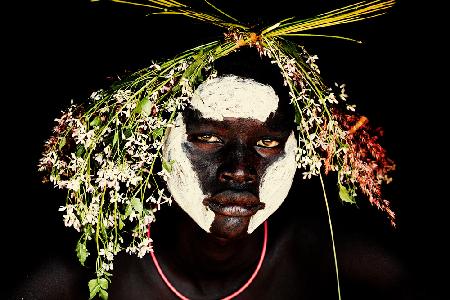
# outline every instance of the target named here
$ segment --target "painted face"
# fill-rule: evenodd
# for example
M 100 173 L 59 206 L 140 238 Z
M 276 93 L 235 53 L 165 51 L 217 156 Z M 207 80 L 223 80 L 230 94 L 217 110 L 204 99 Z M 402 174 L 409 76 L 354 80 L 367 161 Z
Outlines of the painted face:
M 173 168 L 167 180 L 168 187 L 178 205 L 204 230 L 224 238 L 235 238 L 252 232 L 278 208 L 287 196 L 296 170 L 295 155 L 296 141 L 291 125 L 292 120 L 287 111 L 278 105 L 279 99 L 272 87 L 254 81 L 233 76 L 225 76 L 206 81 L 199 86 L 192 100 L 190 107 L 177 117 L 176 124 L 169 133 L 163 149 L 164 158 L 169 161 L 174 160 Z

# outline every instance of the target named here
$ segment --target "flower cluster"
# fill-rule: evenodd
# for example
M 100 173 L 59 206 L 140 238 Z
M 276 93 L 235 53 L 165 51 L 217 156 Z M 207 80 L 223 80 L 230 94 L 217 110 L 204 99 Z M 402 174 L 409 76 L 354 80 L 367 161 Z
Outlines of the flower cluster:
M 395 227 L 395 214 L 390 207 L 390 202 L 382 198 L 382 184 L 391 182 L 390 172 L 396 169 L 393 161 L 387 157 L 386 150 L 380 145 L 379 140 L 384 132 L 379 128 L 374 128 L 370 127 L 367 117 L 345 113 L 335 109 L 333 112 L 336 119 L 345 131 L 343 138 L 345 146 L 339 156 L 342 165 L 338 172 L 338 178 L 339 184 L 343 193 L 348 193 L 355 196 L 358 188 L 366 195 L 371 203 L 381 210 L 386 212 L 391 222 Z M 343 189 L 344 185 L 348 187 L 347 191 Z
M 119 86 L 108 91 L 99 90 L 90 96 L 88 107 L 71 105 L 56 121 L 56 125 L 53 130 L 54 135 L 46 141 L 43 154 L 39 162 L 39 170 L 44 172 L 44 181 L 53 183 L 55 187 L 69 191 L 66 204 L 60 207 L 65 226 L 73 228 L 81 234 L 76 249 L 79 260 L 83 266 L 91 252 L 87 249 L 95 248 L 97 253 L 96 264 L 97 282 L 108 280 L 115 255 L 122 251 L 142 257 L 151 250 L 150 240 L 146 236 L 148 225 L 155 220 L 155 212 L 165 203 L 170 204 L 172 200 L 161 185 L 163 177 L 167 175 L 170 165 L 161 158 L 162 140 L 167 129 L 171 127 L 175 112 L 184 108 L 191 95 L 191 89 L 188 82 L 179 79 L 188 67 L 186 60 L 179 60 L 163 67 L 156 65 L 135 74 L 133 84 Z M 178 93 L 168 93 L 176 88 Z M 136 84 L 141 80 L 143 84 Z
M 391 179 L 389 173 L 395 169 L 395 164 L 386 156 L 386 151 L 379 143 L 380 130 L 373 130 L 369 125 L 366 117 L 360 117 L 354 113 L 355 105 L 347 103 L 347 96 L 344 84 L 335 84 L 334 89 L 328 88 L 322 81 L 319 68 L 316 62 L 318 59 L 317 55 L 310 56 L 303 47 L 295 45 L 274 45 L 273 41 L 262 40 L 258 47 L 259 54 L 270 58 L 274 64 L 278 65 L 284 78 L 284 84 L 289 88 L 291 101 L 296 111 L 296 121 L 298 125 L 299 141 L 296 158 L 299 168 L 304 169 L 303 178 L 309 178 L 319 175 L 322 169 L 326 175 L 332 170 L 338 173 L 339 196 L 343 201 L 354 203 L 358 190 L 368 197 L 370 203 L 385 211 L 390 219 L 391 224 L 395 226 L 395 214 L 390 207 L 390 203 L 382 198 L 381 187 L 383 183 L 389 183 Z M 283 49 L 292 49 L 298 47 L 294 55 Z

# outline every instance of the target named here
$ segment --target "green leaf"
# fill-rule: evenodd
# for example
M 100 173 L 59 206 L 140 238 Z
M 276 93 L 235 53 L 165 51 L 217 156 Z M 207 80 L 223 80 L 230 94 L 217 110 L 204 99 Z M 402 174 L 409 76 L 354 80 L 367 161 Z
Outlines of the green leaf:
M 123 129 L 123 135 L 126 137 L 124 138 L 129 138 L 133 133 L 133 132 L 131 128 L 127 127 L 128 128 Z
M 77 144 L 76 151 L 76 157 L 80 157 L 85 153 L 85 149 L 83 145 L 79 144 L 78 146 Z
M 143 210 L 143 205 L 140 199 L 138 198 L 133 198 L 130 203 L 135 211 L 138 212 L 140 213 L 138 214 L 141 214 Z
M 156 141 L 156 139 L 164 134 L 164 128 L 162 127 L 160 128 L 159 128 L 153 131 L 152 133 L 153 139 L 155 139 Z
M 202 57 L 204 53 L 204 49 L 202 48 L 200 48 L 197 54 L 193 55 L 192 57 L 196 60 L 197 60 Z
M 189 78 L 190 85 L 194 86 L 203 79 L 202 68 L 205 64 L 204 57 L 201 56 L 203 55 L 199 55 L 195 62 L 192 63 L 185 71 L 182 77 Z
M 101 123 L 101 118 L 98 116 L 97 116 L 90 122 L 90 126 L 95 126 L 93 127 L 100 125 Z
M 108 288 L 108 280 L 104 278 L 100 278 L 99 280 L 98 278 L 98 282 L 99 284 L 102 289 L 107 290 Z
M 178 83 L 176 84 L 172 87 L 172 92 L 173 94 L 177 94 L 179 90 L 180 92 L 181 88 L 181 85 Z M 181 83 L 181 80 L 180 81 Z
M 172 166 L 175 161 L 173 160 L 172 160 L 169 162 L 165 161 L 167 160 L 162 159 L 162 165 L 165 170 L 170 173 L 171 172 L 173 167 Z
M 301 114 L 297 108 L 295 110 L 295 123 L 297 124 L 301 124 L 301 118 L 302 120 Z
M 61 150 L 64 146 L 66 143 L 66 137 L 61 137 L 58 145 L 59 146 L 59 150 Z
M 140 199 L 138 198 L 132 198 L 129 205 L 126 208 L 125 213 L 122 218 L 123 218 L 123 220 L 127 219 L 131 214 L 134 211 L 140 214 L 142 214 L 143 209 L 143 205 Z M 123 226 L 123 222 L 122 225 L 119 222 L 119 229 L 121 225 L 122 226 Z
M 89 290 L 92 291 L 98 284 L 98 279 L 96 278 L 97 279 L 93 279 L 88 282 Z
M 339 184 L 339 195 L 342 201 L 354 204 L 356 204 L 356 202 L 354 198 L 350 195 L 347 189 L 347 188 L 342 185 Z
M 91 290 L 90 291 L 90 298 L 88 299 L 93 299 L 99 292 L 101 289 L 99 285 L 97 285 Z
M 76 250 L 77 256 L 82 266 L 83 264 L 83 267 L 86 260 L 86 259 L 89 255 L 89 252 L 88 252 L 85 244 L 80 241 L 78 241 L 76 248 Z
M 214 49 L 214 56 L 216 56 L 222 52 L 222 47 L 223 46 L 219 45 Z
M 97 278 L 89 281 L 88 284 L 90 295 L 90 299 L 94 298 L 100 290 L 101 288 L 99 284 L 98 285 L 98 280 Z
M 123 218 L 124 220 L 128 218 L 131 214 L 133 210 L 133 207 L 131 203 L 126 207 L 125 214 L 124 213 Z
M 115 146 L 119 139 L 119 134 L 117 130 L 116 130 L 114 135 L 113 142 L 113 147 Z
M 149 116 L 151 113 L 153 104 L 152 103 L 148 98 L 149 97 L 144 97 L 138 104 L 134 111 L 137 113 L 139 113 L 145 116 Z
M 123 230 L 122 229 L 124 226 L 125 225 L 123 221 L 122 222 L 122 218 L 118 218 L 118 223 L 119 221 L 118 227 L 119 225 L 119 230 Z
M 99 294 L 100 298 L 103 300 L 107 300 L 108 298 L 108 294 L 106 290 L 102 289 L 100 289 Z

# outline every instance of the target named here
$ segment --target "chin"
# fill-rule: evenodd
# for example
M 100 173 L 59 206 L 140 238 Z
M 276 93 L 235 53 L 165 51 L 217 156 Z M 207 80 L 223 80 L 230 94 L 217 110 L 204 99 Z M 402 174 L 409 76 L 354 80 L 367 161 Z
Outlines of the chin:
M 250 217 L 236 216 L 228 216 L 216 214 L 213 222 L 210 229 L 210 233 L 217 238 L 221 239 L 232 240 L 236 240 L 244 237 L 248 235 L 248 226 L 250 221 Z

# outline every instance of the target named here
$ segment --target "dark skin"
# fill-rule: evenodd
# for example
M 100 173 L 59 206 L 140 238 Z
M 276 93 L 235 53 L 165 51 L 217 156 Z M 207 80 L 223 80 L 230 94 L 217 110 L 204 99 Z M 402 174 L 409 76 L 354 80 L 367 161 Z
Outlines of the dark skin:
M 284 156 L 284 145 L 292 129 L 285 123 L 286 113 L 280 109 L 265 122 L 253 119 L 245 119 L 227 118 L 221 122 L 202 118 L 198 112 L 187 110 L 185 114 L 187 141 L 183 147 L 199 178 L 204 193 L 212 196 L 203 200 L 203 204 L 210 207 L 215 214 L 215 218 L 211 226 L 211 233 L 206 233 L 188 217 L 183 217 L 178 227 L 170 233 L 176 242 L 169 249 L 178 249 L 166 257 L 171 270 L 183 270 L 170 275 L 176 281 L 185 282 L 191 297 L 200 298 L 203 293 L 212 299 L 227 296 L 223 292 L 229 290 L 229 294 L 240 286 L 251 274 L 261 253 L 262 235 L 261 229 L 249 236 L 247 232 L 250 219 L 259 209 L 264 209 L 265 204 L 260 202 L 258 195 L 260 180 L 268 166 L 276 160 Z M 177 263 L 168 257 L 184 257 Z M 161 251 L 164 258 L 168 253 Z
M 250 235 L 247 234 L 248 223 L 255 207 L 243 212 L 217 208 L 210 233 L 205 232 L 183 211 L 176 205 L 161 211 L 158 220 L 152 227 L 155 253 L 165 274 L 179 291 L 191 299 L 219 299 L 230 294 L 242 286 L 253 272 L 260 256 L 263 239 L 262 225 Z M 183 145 L 199 176 L 203 192 L 213 194 L 212 199 L 204 199 L 204 204 L 214 200 L 225 207 L 229 201 L 238 206 L 253 205 L 262 210 L 264 206 L 258 199 L 258 188 L 261 177 L 268 165 L 283 155 L 284 144 L 292 129 L 285 121 L 287 112 L 280 109 L 265 123 L 249 119 L 227 119 L 222 122 L 203 119 L 194 111 L 187 111 L 185 117 L 189 142 Z M 269 218 L 269 239 L 266 256 L 262 267 L 254 281 L 237 299 L 337 299 L 336 281 L 329 233 L 324 212 L 316 193 L 310 207 L 304 205 L 309 198 L 308 190 L 318 191 L 320 186 L 304 188 L 301 193 L 291 192 L 283 206 Z M 339 253 L 343 299 L 417 299 L 408 291 L 409 285 L 405 282 L 405 270 L 397 259 L 378 245 L 367 241 L 363 236 L 336 232 L 337 248 Z M 52 257 L 52 261 L 30 275 L 30 279 L 15 292 L 13 299 L 88 299 L 87 283 L 90 278 L 86 276 L 85 269 L 65 260 Z M 109 299 L 178 299 L 163 282 L 149 257 L 139 258 L 121 253 L 117 258 L 109 292 Z M 70 257 L 71 262 L 76 261 L 76 257 Z
M 212 196 L 203 200 L 203 204 L 211 209 L 215 214 L 215 218 L 210 230 L 213 237 L 229 240 L 237 239 L 246 234 L 250 218 L 259 210 L 264 208 L 265 204 L 259 200 L 259 187 L 261 178 L 268 166 L 278 159 L 284 157 L 284 145 L 292 130 L 285 120 L 289 118 L 286 109 L 280 108 L 276 113 L 271 115 L 266 122 L 248 118 L 246 119 L 226 118 L 222 121 L 216 121 L 202 118 L 199 112 L 188 109 L 185 113 L 185 121 L 188 141 L 182 146 L 198 175 L 203 193 Z

